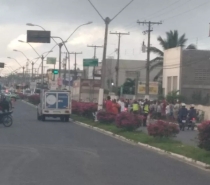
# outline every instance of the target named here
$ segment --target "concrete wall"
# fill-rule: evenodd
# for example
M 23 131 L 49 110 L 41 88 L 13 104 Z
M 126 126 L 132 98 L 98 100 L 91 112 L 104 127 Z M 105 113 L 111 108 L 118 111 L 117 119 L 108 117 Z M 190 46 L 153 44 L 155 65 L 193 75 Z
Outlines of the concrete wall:
M 181 59 L 182 51 L 181 47 L 178 47 L 176 48 L 165 50 L 164 55 L 163 74 L 163 83 L 164 93 L 166 96 L 169 92 L 168 83 L 168 77 L 172 77 L 172 80 L 173 78 L 173 77 L 177 77 L 177 89 L 175 89 L 173 88 L 174 84 L 173 80 L 172 81 L 170 91 L 175 90 L 180 90 L 180 69 Z
M 182 95 L 186 96 L 189 101 L 192 101 L 192 97 L 193 93 L 196 93 L 201 92 L 203 98 L 204 97 L 210 93 L 210 51 L 206 50 L 183 50 L 182 59 L 182 74 L 181 72 L 182 78 L 181 91 Z
M 127 78 L 136 79 L 138 71 L 140 74 L 139 78 L 141 82 L 146 81 L 146 61 L 134 60 L 125 60 L 121 59 L 119 63 L 119 69 L 120 67 L 119 74 L 119 86 L 123 85 L 126 79 Z M 105 83 L 107 90 L 108 88 L 107 80 L 111 78 L 114 82 L 115 84 L 116 78 L 116 69 L 115 69 L 117 61 L 116 59 L 107 59 L 106 70 L 106 78 Z M 157 68 L 150 73 L 150 81 L 153 81 L 154 78 L 158 72 L 159 72 L 160 68 Z M 131 74 L 129 75 L 128 76 L 128 71 Z

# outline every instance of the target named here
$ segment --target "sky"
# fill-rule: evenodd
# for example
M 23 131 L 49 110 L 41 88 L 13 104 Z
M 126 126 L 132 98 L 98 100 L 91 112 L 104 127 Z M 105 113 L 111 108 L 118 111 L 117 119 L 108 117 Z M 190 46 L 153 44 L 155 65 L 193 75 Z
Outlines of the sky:
M 6 75 L 12 71 L 20 67 L 15 60 L 9 59 L 7 57 L 15 58 L 21 65 L 26 65 L 26 60 L 21 51 L 31 60 L 38 57 L 38 56 L 27 43 L 18 42 L 18 40 L 22 40 L 26 41 L 26 34 L 27 30 L 40 30 L 38 26 L 31 27 L 26 25 L 26 23 L 31 23 L 42 26 L 46 30 L 51 31 L 51 36 L 58 36 L 66 40 L 77 27 L 90 21 L 94 23 L 80 27 L 72 36 L 66 44 L 70 52 L 82 52 L 82 54 L 77 56 L 77 67 L 82 69 L 82 62 L 84 58 L 93 58 L 93 49 L 86 46 L 89 45 L 104 45 L 104 33 L 105 25 L 102 19 L 93 8 L 88 0 L 0 0 L 0 62 L 6 63 L 6 68 L 0 71 L 0 75 Z M 146 53 L 142 53 L 141 47 L 143 41 L 147 44 L 147 35 L 143 34 L 143 31 L 147 30 L 147 26 L 137 24 L 137 20 L 142 21 L 149 21 L 158 22 L 162 21 L 162 25 L 154 25 L 151 35 L 151 45 L 161 49 L 156 37 L 160 36 L 165 38 L 165 32 L 172 30 L 178 30 L 180 35 L 185 34 L 188 40 L 187 45 L 192 43 L 197 45 L 198 49 L 210 49 L 209 26 L 209 18 L 210 0 L 134 0 L 131 4 L 109 24 L 109 32 L 114 32 L 131 33 L 121 37 L 121 48 L 120 59 L 146 60 Z M 91 0 L 104 19 L 107 17 L 112 18 L 131 0 Z M 108 34 L 108 40 L 107 57 L 117 57 L 116 50 L 118 46 L 118 39 L 117 35 Z M 52 39 L 50 44 L 30 43 L 37 51 L 40 55 L 43 53 L 51 50 L 55 44 Z M 55 47 L 52 52 L 47 56 L 59 58 L 59 48 Z M 103 49 L 99 48 L 97 51 L 97 58 L 102 59 Z M 74 57 L 72 54 L 71 59 L 71 68 L 74 68 Z M 39 68 L 41 60 L 37 60 L 34 68 Z M 53 67 L 44 62 L 45 70 Z M 62 53 L 62 60 L 66 56 Z M 61 52 L 65 52 L 64 46 Z M 156 55 L 151 55 L 152 59 Z M 21 52 L 15 52 L 15 49 Z M 56 67 L 59 67 L 57 62 Z M 31 69 L 31 64 L 28 68 Z

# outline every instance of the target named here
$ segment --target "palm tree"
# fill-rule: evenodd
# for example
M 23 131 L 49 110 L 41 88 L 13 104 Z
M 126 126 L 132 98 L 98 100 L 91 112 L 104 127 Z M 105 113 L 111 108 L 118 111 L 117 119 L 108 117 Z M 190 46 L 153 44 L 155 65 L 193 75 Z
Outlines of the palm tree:
M 172 31 L 166 32 L 166 39 L 163 39 L 160 35 L 157 40 L 158 40 L 163 49 L 164 50 L 177 47 L 179 46 L 184 47 L 187 41 L 186 37 L 185 39 L 185 34 L 183 34 L 180 38 L 177 30 Z M 164 52 L 159 49 L 155 47 L 151 47 L 150 50 L 152 52 L 158 55 L 159 56 L 150 61 L 150 71 L 151 71 L 158 67 L 162 67 L 161 69 L 156 76 L 155 75 L 154 81 L 157 81 L 158 80 L 161 75 L 162 77 L 163 69 L 163 64 Z

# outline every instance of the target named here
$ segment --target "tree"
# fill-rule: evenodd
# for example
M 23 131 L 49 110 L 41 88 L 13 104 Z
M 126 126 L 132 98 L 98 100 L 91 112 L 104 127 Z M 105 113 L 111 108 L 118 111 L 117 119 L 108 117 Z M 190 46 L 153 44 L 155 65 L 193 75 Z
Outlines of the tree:
M 129 78 L 128 77 L 123 85 L 123 93 L 126 94 L 135 94 L 135 92 L 136 80 L 135 79 L 133 80 Z
M 187 41 L 186 37 L 185 39 L 185 34 L 183 34 L 180 38 L 177 30 L 172 31 L 166 32 L 166 39 L 163 39 L 160 35 L 157 40 L 158 40 L 160 45 L 162 46 L 163 50 L 164 50 L 177 47 L 179 46 L 184 47 Z M 164 52 L 159 49 L 155 47 L 151 47 L 150 50 L 150 51 L 158 55 L 157 57 L 150 61 L 150 71 L 151 71 L 158 67 L 162 67 L 161 69 L 156 76 L 155 75 L 154 81 L 157 81 L 158 80 L 161 75 L 162 77 L 163 69 L 163 64 Z

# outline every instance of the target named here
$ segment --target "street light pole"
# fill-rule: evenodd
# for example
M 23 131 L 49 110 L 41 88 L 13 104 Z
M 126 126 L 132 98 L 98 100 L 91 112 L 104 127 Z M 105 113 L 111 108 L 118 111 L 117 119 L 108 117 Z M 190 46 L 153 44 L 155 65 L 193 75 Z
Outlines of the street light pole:
M 42 65 L 41 70 L 42 82 L 42 86 L 44 83 L 44 77 L 43 72 L 44 74 L 43 70 L 44 70 L 43 64 L 44 66 L 44 56 L 42 54 L 41 58 L 42 62 L 41 63 Z
M 25 79 L 24 76 L 25 78 L 24 73 L 25 67 L 23 67 L 23 84 L 25 81 Z
M 33 81 L 33 74 L 34 66 L 34 62 L 32 62 L 32 74 L 31 81 Z
M 61 78 L 61 55 L 63 43 L 59 43 L 59 78 Z

